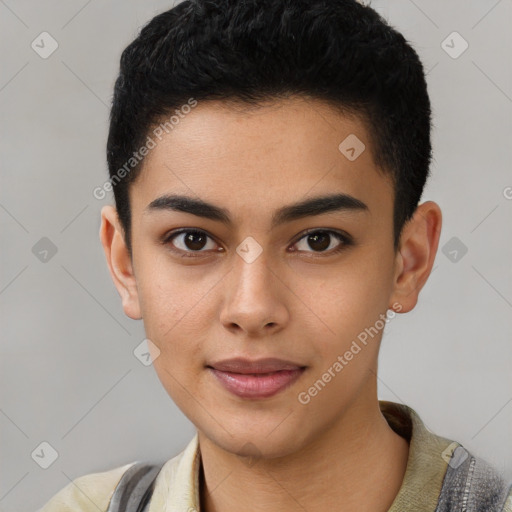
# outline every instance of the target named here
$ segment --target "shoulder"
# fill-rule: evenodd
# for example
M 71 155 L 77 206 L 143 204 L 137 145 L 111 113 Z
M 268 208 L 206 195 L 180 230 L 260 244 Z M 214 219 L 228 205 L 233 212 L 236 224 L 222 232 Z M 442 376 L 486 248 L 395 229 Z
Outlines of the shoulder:
M 195 504 L 196 489 L 195 484 L 198 480 L 200 457 L 197 432 L 186 448 L 182 452 L 163 463 L 141 463 L 137 461 L 103 472 L 86 474 L 75 479 L 51 498 L 38 512 L 107 512 L 114 493 L 123 476 L 132 477 L 130 468 L 148 474 L 147 468 L 150 467 L 151 475 L 157 473 L 154 491 L 151 503 L 154 510 L 163 510 L 169 498 L 176 500 L 190 499 Z
M 382 412 L 393 430 L 409 441 L 410 447 L 408 463 L 403 483 L 396 500 L 394 510 L 407 510 L 412 500 L 416 510 L 426 510 L 425 503 L 437 512 L 450 512 L 457 503 L 459 510 L 495 512 L 512 512 L 512 482 L 497 468 L 488 463 L 486 459 L 473 454 L 458 442 L 435 434 L 425 425 L 416 411 L 408 406 L 391 402 L 379 401 Z
M 123 475 L 135 462 L 134 462 L 103 472 L 92 473 L 81 476 L 75 479 L 53 496 L 38 512 L 89 512 L 107 511 L 112 494 L 119 481 Z
M 444 512 L 452 509 L 453 503 L 457 503 L 466 510 L 475 511 L 512 512 L 512 482 L 506 478 L 502 471 L 488 463 L 485 459 L 472 454 L 459 444 L 453 452 L 449 461 L 440 496 L 437 511 Z

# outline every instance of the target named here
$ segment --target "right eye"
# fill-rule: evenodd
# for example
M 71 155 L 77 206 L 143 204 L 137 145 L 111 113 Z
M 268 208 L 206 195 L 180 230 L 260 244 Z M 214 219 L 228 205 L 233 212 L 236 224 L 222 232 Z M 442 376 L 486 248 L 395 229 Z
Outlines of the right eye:
M 207 233 L 201 230 L 191 229 L 180 229 L 182 230 L 175 231 L 166 236 L 163 243 L 166 245 L 170 245 L 170 249 L 174 252 L 180 254 L 184 257 L 195 256 L 194 253 L 207 252 L 202 249 L 212 250 L 217 245 Z M 209 238 L 213 243 L 207 243 Z

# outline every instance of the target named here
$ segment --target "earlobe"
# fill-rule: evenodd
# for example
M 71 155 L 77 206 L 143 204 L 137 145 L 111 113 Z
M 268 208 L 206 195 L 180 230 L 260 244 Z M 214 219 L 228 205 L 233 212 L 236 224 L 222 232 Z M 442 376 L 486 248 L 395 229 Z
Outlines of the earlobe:
M 412 218 L 404 227 L 400 240 L 400 246 L 397 256 L 394 280 L 394 289 L 390 300 L 391 304 L 399 303 L 401 307 L 400 312 L 404 313 L 413 309 L 417 303 L 419 294 L 431 273 L 438 247 L 442 223 L 442 214 L 438 205 L 432 201 L 428 201 L 418 206 Z
M 101 217 L 100 238 L 105 254 L 110 273 L 115 286 L 122 300 L 123 308 L 126 315 L 135 320 L 141 319 L 140 307 L 138 294 L 132 261 L 127 247 L 125 241 L 123 230 L 118 217 L 115 207 L 111 205 L 105 205 L 101 211 Z

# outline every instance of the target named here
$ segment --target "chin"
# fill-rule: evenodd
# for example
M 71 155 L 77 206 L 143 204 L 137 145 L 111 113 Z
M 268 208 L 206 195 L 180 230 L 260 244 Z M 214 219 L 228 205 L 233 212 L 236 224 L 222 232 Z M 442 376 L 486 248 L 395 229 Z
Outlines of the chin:
M 225 430 L 217 425 L 201 430 L 212 442 L 227 452 L 252 459 L 252 463 L 256 459 L 262 458 L 269 459 L 284 457 L 296 452 L 304 442 L 303 436 L 298 437 L 299 426 L 292 423 L 284 424 L 291 419 L 289 417 L 283 421 L 285 414 L 271 422 L 253 422 L 249 416 L 245 417 L 246 421 L 232 423 L 224 422 Z

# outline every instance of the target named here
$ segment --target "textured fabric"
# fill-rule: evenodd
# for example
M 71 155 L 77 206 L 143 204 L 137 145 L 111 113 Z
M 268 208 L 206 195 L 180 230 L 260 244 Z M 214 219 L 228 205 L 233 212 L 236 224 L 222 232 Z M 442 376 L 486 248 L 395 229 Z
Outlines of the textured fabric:
M 410 407 L 392 402 L 379 401 L 380 409 L 391 427 L 409 442 L 409 456 L 403 482 L 397 495 L 388 512 L 435 512 L 445 476 L 450 474 L 447 470 L 461 451 L 460 444 L 434 434 L 426 427 L 416 412 Z M 154 493 L 150 503 L 149 512 L 182 512 L 199 511 L 199 482 L 200 456 L 197 433 L 182 452 L 165 463 L 155 483 Z M 124 473 L 133 463 L 106 472 L 89 474 L 76 479 L 57 494 L 42 508 L 40 512 L 66 512 L 70 511 L 97 512 L 106 512 L 111 497 L 117 484 Z M 502 511 L 512 512 L 512 491 Z M 484 462 L 478 459 L 481 469 L 487 468 Z M 477 476 L 474 489 L 478 480 Z
M 111 498 L 108 512 L 149 512 L 149 503 L 153 493 L 153 489 L 156 478 L 161 468 L 158 464 L 139 462 L 134 464 L 124 473 L 115 490 Z
M 505 506 L 503 512 L 512 512 L 512 488 L 509 494 L 509 496 L 505 504 Z
M 415 411 L 411 408 L 402 404 L 380 401 L 380 407 L 383 414 L 392 428 L 400 435 L 409 441 L 409 455 L 404 479 L 397 495 L 388 512 L 408 512 L 412 510 L 416 512 L 431 512 L 435 510 L 448 464 L 442 455 L 452 441 L 436 435 L 429 431 Z
M 443 484 L 436 512 L 448 512 L 461 509 L 467 512 L 501 512 L 508 493 L 510 489 L 510 484 L 506 485 L 504 481 L 494 469 L 482 459 L 475 457 L 459 445 L 454 451 L 449 463 Z

